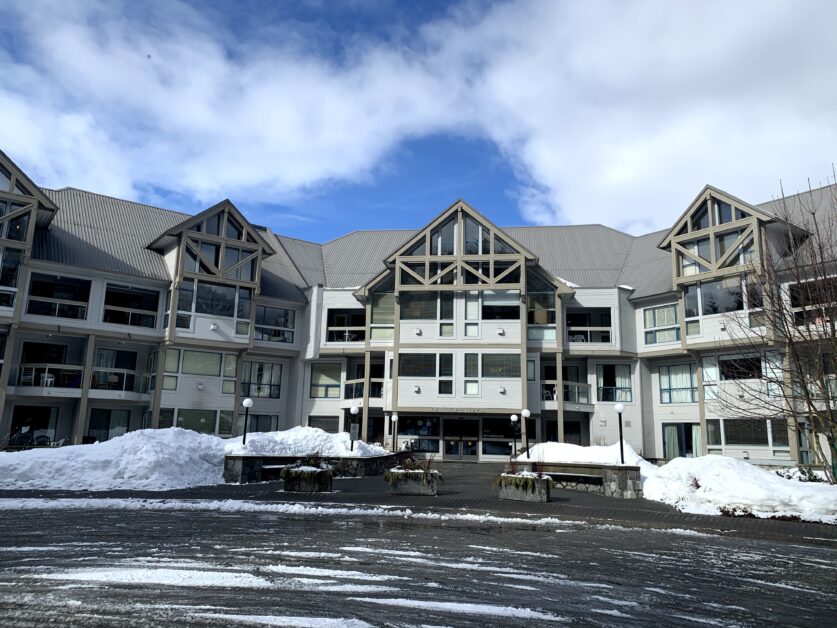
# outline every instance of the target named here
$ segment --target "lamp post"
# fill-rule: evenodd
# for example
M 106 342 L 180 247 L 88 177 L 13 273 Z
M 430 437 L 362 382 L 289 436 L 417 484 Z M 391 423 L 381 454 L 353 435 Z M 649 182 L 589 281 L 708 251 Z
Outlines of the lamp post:
M 527 424 L 524 434 L 525 434 L 525 440 L 524 447 L 526 451 L 526 456 L 528 460 L 529 456 L 529 447 L 528 428 Z M 521 413 L 522 419 L 524 422 L 529 418 L 531 414 L 528 409 L 523 409 Z
M 242 445 L 246 445 L 246 440 L 248 428 L 249 415 L 249 411 L 253 404 L 253 400 L 249 397 L 242 400 L 242 405 L 245 409 L 245 413 L 244 432 L 243 436 Z
M 620 454 L 621 464 L 624 465 L 625 463 L 624 456 L 623 435 L 622 414 L 625 408 L 623 403 L 620 402 L 615 404 L 614 408 L 618 415 L 619 431 L 620 450 Z
M 350 413 L 352 417 L 352 420 L 350 424 L 350 451 L 353 451 L 353 444 L 355 439 L 356 431 L 356 424 L 354 420 L 359 412 L 359 406 L 352 406 L 350 409 Z
M 396 452 L 397 440 L 397 431 L 398 415 L 394 412 L 391 417 L 392 431 L 392 450 L 394 454 Z
M 512 427 L 513 437 L 513 444 L 512 457 L 515 457 L 516 453 L 516 438 L 518 417 L 516 414 L 512 414 L 510 418 Z

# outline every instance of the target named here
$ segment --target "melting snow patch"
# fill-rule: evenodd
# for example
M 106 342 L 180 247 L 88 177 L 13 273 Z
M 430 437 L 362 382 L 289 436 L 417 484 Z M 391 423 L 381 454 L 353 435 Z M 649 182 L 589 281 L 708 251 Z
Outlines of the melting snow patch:
M 372 625 L 360 620 L 343 618 L 311 617 L 279 616 L 247 615 L 240 615 L 205 613 L 195 613 L 192 617 L 211 619 L 220 619 L 225 621 L 273 626 L 280 626 L 292 628 L 373 628 Z
M 533 446 L 528 452 L 528 458 L 525 454 L 518 456 L 517 460 L 524 461 L 535 461 L 547 463 L 582 463 L 612 465 L 617 466 L 621 464 L 619 443 L 606 446 L 581 446 L 567 443 L 545 442 Z M 623 441 L 625 462 L 628 465 L 640 467 L 640 472 L 643 480 L 652 475 L 658 470 L 657 466 L 648 462 L 638 455 L 631 445 Z
M 374 574 L 358 571 L 340 570 L 294 565 L 265 566 L 266 570 L 276 573 L 295 575 L 300 575 L 363 580 L 374 581 L 409 580 L 410 578 L 402 576 L 394 576 Z
M 425 601 L 395 598 L 349 598 L 350 600 L 382 605 L 420 609 L 430 611 L 442 611 L 452 613 L 479 615 L 548 621 L 567 621 L 567 618 L 557 616 L 552 614 L 525 608 L 480 604 L 434 601 Z
M 120 584 L 130 584 L 145 585 L 150 584 L 187 587 L 250 588 L 266 588 L 274 586 L 270 581 L 250 574 L 220 571 L 204 571 L 180 569 L 171 569 L 113 568 L 111 569 L 84 569 L 48 574 L 33 575 L 28 577 L 41 579 L 81 581 Z

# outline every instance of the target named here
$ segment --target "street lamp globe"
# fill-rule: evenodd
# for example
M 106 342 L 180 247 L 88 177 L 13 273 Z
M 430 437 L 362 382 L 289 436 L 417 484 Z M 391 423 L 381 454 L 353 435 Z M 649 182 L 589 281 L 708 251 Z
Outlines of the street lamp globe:
M 397 423 L 399 418 L 397 414 L 393 414 L 391 417 L 391 421 L 394 423 Z
M 521 413 L 522 417 L 525 419 L 529 418 L 531 414 L 530 410 L 526 409 L 523 409 Z
M 517 422 L 519 417 L 515 414 L 512 414 L 510 418 L 513 423 L 515 423 Z
M 246 398 L 242 400 L 242 406 L 249 409 L 253 406 L 253 400 L 250 398 Z
M 622 414 L 620 413 L 624 412 L 625 407 L 623 403 L 615 403 L 614 410 L 618 413 Z
M 356 406 L 352 406 L 350 409 L 350 413 L 354 416 L 358 414 L 359 412 L 359 408 Z

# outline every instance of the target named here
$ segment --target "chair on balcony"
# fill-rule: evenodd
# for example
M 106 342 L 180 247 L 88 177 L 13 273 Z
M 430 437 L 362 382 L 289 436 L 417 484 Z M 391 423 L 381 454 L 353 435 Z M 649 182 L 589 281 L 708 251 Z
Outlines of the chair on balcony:
M 43 373 L 40 377 L 40 385 L 43 387 L 53 387 L 55 383 L 55 375 L 48 373 Z

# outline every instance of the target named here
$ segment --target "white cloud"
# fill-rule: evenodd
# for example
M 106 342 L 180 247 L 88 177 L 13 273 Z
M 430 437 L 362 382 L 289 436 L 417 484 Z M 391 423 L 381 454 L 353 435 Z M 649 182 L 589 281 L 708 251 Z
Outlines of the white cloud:
M 754 202 L 775 194 L 780 176 L 792 191 L 829 172 L 837 140 L 837 42 L 832 33 L 837 4 L 826 2 L 693 3 L 647 2 L 510 2 L 487 7 L 465 4 L 442 19 L 424 25 L 411 39 L 357 41 L 339 59 L 319 55 L 292 24 L 274 24 L 268 35 L 243 43 L 198 11 L 174 1 L 155 4 L 142 15 L 113 3 L 20 3 L 17 8 L 15 56 L 0 56 L 0 105 L 4 113 L 0 144 L 44 185 L 74 185 L 116 195 L 137 196 L 152 186 L 175 190 L 209 203 L 226 196 L 239 200 L 280 203 L 335 180 L 364 181 L 393 149 L 405 140 L 441 132 L 476 135 L 494 141 L 519 174 L 518 203 L 524 219 L 534 222 L 606 223 L 639 232 L 667 226 L 707 181 Z

